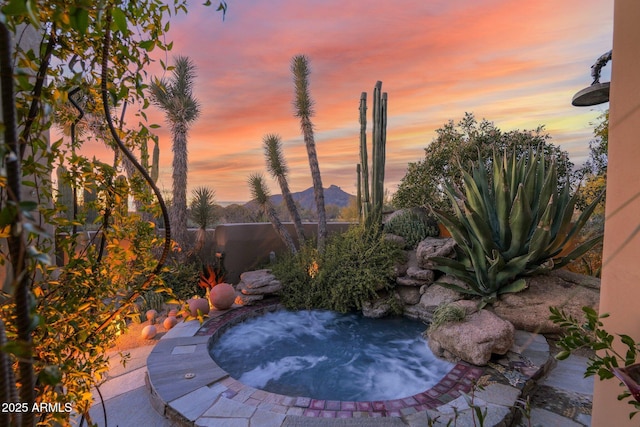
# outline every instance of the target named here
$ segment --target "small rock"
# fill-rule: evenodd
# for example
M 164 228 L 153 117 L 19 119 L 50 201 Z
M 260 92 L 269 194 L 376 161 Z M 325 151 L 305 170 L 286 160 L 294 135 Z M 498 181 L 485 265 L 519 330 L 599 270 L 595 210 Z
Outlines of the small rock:
M 177 320 L 175 316 L 168 316 L 163 322 L 163 327 L 167 330 L 169 330 L 173 328 L 177 324 Z
M 416 250 L 416 255 L 418 263 L 418 266 L 424 269 L 432 269 L 436 265 L 430 260 L 434 257 L 442 257 L 455 258 L 455 250 L 456 242 L 451 238 L 437 238 L 429 237 L 419 243 Z
M 149 309 L 145 314 L 146 319 L 152 323 L 154 323 L 156 318 L 158 314 L 156 310 L 153 309 Z
M 144 339 L 148 340 L 152 339 L 156 336 L 157 332 L 156 326 L 152 325 L 147 325 L 142 329 L 141 333 L 141 337 Z
M 381 318 L 389 314 L 391 310 L 391 307 L 387 300 L 388 299 L 379 299 L 372 302 L 364 302 L 362 306 L 362 313 L 364 317 L 371 318 Z
M 237 294 L 234 303 L 237 305 L 251 305 L 258 301 L 262 300 L 264 297 L 264 295 L 248 295 L 241 293 Z
M 426 308 L 431 308 L 432 310 L 436 307 L 442 304 L 449 303 L 463 299 L 464 297 L 461 293 L 438 284 L 441 280 L 428 287 L 422 295 L 420 304 Z
M 418 279 L 407 276 L 402 276 L 404 277 L 398 277 L 396 278 L 396 282 L 398 285 L 405 286 L 422 287 L 420 286 L 428 285 L 433 282 L 430 282 L 423 280 Z
M 434 278 L 435 274 L 433 270 L 425 269 L 420 268 L 411 266 L 413 267 L 408 267 L 407 272 L 406 270 L 406 275 L 414 279 L 420 280 L 426 282 L 425 284 L 430 284 L 434 282 Z
M 421 296 L 420 292 L 420 288 L 413 286 L 398 286 L 395 290 L 398 297 L 404 304 L 411 305 L 419 304 Z
M 246 295 L 260 295 L 273 294 L 278 293 L 282 288 L 282 283 L 276 280 L 271 283 L 271 284 L 264 286 L 256 288 L 249 288 L 244 281 L 240 281 L 236 286 L 237 290 Z

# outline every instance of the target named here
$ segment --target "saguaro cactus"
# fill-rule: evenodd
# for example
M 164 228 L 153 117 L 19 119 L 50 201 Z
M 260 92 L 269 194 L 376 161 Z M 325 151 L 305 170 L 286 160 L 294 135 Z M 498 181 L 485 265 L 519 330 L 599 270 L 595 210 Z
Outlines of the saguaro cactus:
M 159 175 L 159 156 L 160 158 L 158 139 L 154 140 L 154 146 L 152 158 L 152 162 L 150 170 L 150 176 L 153 181 L 157 183 L 157 182 Z
M 384 195 L 384 175 L 386 148 L 387 104 L 387 93 L 381 93 L 382 82 L 378 81 L 374 88 L 373 97 L 372 151 L 371 188 L 369 188 L 369 177 L 366 135 L 366 113 L 367 107 L 366 103 L 367 93 L 363 92 L 360 99 L 360 146 L 361 168 L 358 178 L 358 190 L 362 195 L 362 200 L 359 209 L 362 217 L 367 223 L 373 220 L 381 220 Z

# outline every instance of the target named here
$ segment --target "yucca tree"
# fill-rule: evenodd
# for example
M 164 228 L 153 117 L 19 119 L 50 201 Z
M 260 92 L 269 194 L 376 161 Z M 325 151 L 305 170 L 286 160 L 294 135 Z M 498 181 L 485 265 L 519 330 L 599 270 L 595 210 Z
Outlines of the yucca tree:
M 287 247 L 294 255 L 298 252 L 291 236 L 278 217 L 274 208 L 269 199 L 270 195 L 266 187 L 264 177 L 260 174 L 252 174 L 248 180 L 252 196 L 269 219 L 272 225 Z
M 273 134 L 268 134 L 263 139 L 263 143 L 268 172 L 277 180 L 282 192 L 282 195 L 289 213 L 294 224 L 299 243 L 302 246 L 305 240 L 304 232 L 301 219 L 289 188 L 287 180 L 288 168 L 282 152 L 281 139 L 279 135 Z
M 191 218 L 199 227 L 196 235 L 196 239 L 194 247 L 194 252 L 198 252 L 203 248 L 206 241 L 206 229 L 213 224 L 216 219 L 215 204 L 215 191 L 208 187 L 201 186 L 193 189 L 192 194 L 193 197 L 190 208 Z
M 169 124 L 172 137 L 173 160 L 172 165 L 172 205 L 170 213 L 171 228 L 174 239 L 183 249 L 188 241 L 187 222 L 187 203 L 186 198 L 188 165 L 187 138 L 189 128 L 200 115 L 200 104 L 193 94 L 196 67 L 188 57 L 177 56 L 171 78 L 157 80 L 151 84 L 150 89 L 152 102 L 165 112 L 166 120 Z
M 324 194 L 318 160 L 316 151 L 313 126 L 311 119 L 314 113 L 312 100 L 309 91 L 309 79 L 310 71 L 308 58 L 303 55 L 298 55 L 293 57 L 291 65 L 291 69 L 294 78 L 295 94 L 294 104 L 295 110 L 295 116 L 299 118 L 302 132 L 306 146 L 312 178 L 314 191 L 314 196 L 316 204 L 318 216 L 318 249 L 321 253 L 324 248 L 327 235 L 326 216 L 324 198 Z

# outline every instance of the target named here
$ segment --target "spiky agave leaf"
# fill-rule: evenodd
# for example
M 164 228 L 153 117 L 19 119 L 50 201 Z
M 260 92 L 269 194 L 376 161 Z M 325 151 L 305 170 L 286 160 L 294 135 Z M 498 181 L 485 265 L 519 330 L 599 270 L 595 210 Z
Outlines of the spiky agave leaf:
M 557 167 L 555 161 L 551 161 L 547 170 L 543 155 L 530 149 L 528 156 L 517 159 L 514 152 L 499 157 L 494 151 L 492 175 L 493 183 L 488 183 L 488 176 L 481 161 L 473 166 L 473 173 L 463 172 L 464 194 L 457 194 L 451 185 L 446 186 L 445 191 L 452 203 L 454 215 L 436 210 L 432 210 L 444 224 L 458 244 L 458 261 L 436 258 L 436 269 L 460 278 L 470 287 L 466 290 L 456 287 L 458 291 L 482 296 L 486 302 L 505 292 L 516 292 L 524 289 L 525 283 L 519 276 L 534 274 L 555 269 L 582 255 L 601 240 L 601 236 L 595 237 L 564 256 L 558 256 L 564 247 L 581 229 L 599 201 L 600 196 L 582 213 L 576 221 L 572 220 L 576 196 L 570 197 L 568 185 L 558 190 Z

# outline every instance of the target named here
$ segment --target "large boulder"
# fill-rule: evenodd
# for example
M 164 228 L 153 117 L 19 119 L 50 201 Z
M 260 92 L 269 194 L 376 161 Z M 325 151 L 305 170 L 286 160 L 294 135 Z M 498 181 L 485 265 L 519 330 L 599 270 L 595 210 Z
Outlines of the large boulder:
M 242 273 L 240 276 L 241 281 L 243 281 L 248 289 L 256 289 L 262 287 L 268 286 L 278 281 L 269 269 L 260 269 L 262 270 L 249 271 Z
M 502 355 L 507 353 L 514 343 L 515 328 L 511 323 L 502 319 L 491 312 L 483 309 L 476 312 L 478 304 L 474 301 L 463 300 L 452 303 L 463 307 L 468 315 L 463 321 L 445 323 L 436 328 L 430 329 L 428 335 L 429 347 L 435 355 L 455 362 L 461 360 L 476 365 L 485 365 L 490 359 L 493 353 Z
M 455 250 L 456 242 L 451 238 L 437 238 L 429 237 L 419 243 L 416 250 L 416 255 L 419 268 L 428 269 L 433 269 L 435 265 L 431 260 L 434 257 L 444 257 L 455 258 Z
M 551 306 L 558 307 L 576 319 L 585 319 L 582 307 L 587 306 L 597 311 L 599 304 L 599 279 L 562 270 L 558 270 L 547 274 L 526 278 L 527 289 L 518 293 L 503 294 L 493 305 L 492 311 L 502 318 L 511 322 L 516 328 L 531 332 L 546 334 L 557 334 L 562 332 L 562 328 L 549 320 Z
M 278 293 L 282 288 L 282 284 L 271 272 L 271 270 L 266 269 L 244 272 L 240 276 L 241 280 L 236 287 L 238 291 L 245 295 L 265 295 Z
M 430 284 L 434 282 L 435 272 L 432 270 L 426 269 L 422 269 L 418 267 L 408 266 L 406 273 L 407 276 L 411 278 L 425 282 L 424 284 Z

